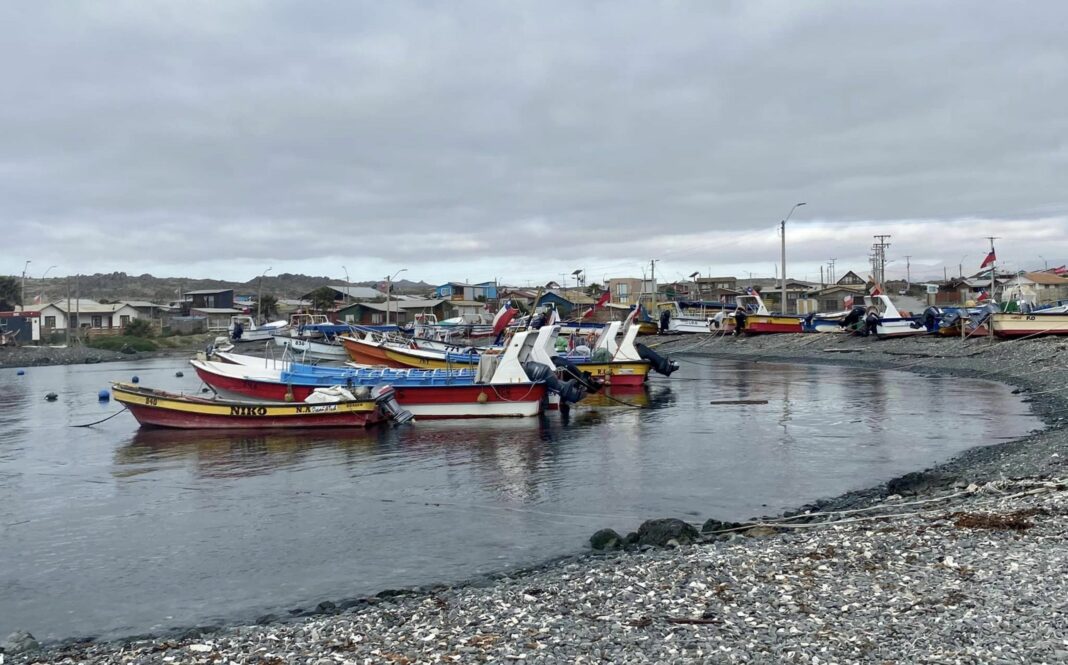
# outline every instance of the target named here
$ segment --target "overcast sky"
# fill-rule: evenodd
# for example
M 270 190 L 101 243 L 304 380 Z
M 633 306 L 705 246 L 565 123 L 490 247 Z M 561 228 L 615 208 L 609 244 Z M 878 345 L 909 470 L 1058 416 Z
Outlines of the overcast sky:
M 999 235 L 998 255 L 1013 268 L 1068 263 L 1068 2 L 1037 2 L 572 2 L 286 2 L 117 0 L 108 2 L 11 2 L 0 4 L 0 221 L 0 273 L 20 274 L 27 259 L 31 276 L 118 271 L 245 280 L 266 270 L 377 280 L 404 267 L 411 279 L 542 283 L 583 267 L 592 282 L 607 276 L 637 276 L 655 258 L 659 278 L 701 273 L 771 276 L 779 263 L 778 221 L 803 200 L 787 228 L 789 276 L 816 280 L 826 259 L 865 274 L 873 233 L 891 233 L 889 275 L 903 275 L 907 254 L 916 277 L 976 269 L 988 248 L 984 235 Z

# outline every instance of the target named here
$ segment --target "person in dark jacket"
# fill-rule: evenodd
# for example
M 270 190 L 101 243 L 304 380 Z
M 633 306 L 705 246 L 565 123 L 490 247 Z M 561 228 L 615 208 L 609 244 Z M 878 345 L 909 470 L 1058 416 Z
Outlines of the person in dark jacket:
M 735 326 L 733 334 L 735 336 L 739 336 L 743 334 L 746 326 L 748 316 L 742 307 L 738 307 L 733 315 L 735 323 Z

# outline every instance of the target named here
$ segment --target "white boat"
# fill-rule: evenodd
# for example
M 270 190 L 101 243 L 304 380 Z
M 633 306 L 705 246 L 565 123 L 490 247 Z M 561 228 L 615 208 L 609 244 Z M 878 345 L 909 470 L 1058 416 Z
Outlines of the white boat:
M 906 317 L 900 312 L 887 295 L 882 294 L 871 296 L 864 296 L 867 312 L 874 308 L 878 312 L 879 320 L 876 329 L 876 336 L 882 338 L 898 337 L 922 334 L 926 334 L 928 330 L 911 317 Z
M 238 343 L 268 341 L 273 336 L 288 329 L 288 322 L 281 320 L 272 322 L 257 326 L 253 318 L 248 315 L 236 315 L 231 317 L 230 325 L 228 329 L 230 340 Z
M 294 361 L 302 362 L 306 359 L 310 359 L 344 361 L 348 359 L 348 355 L 344 347 L 338 342 L 327 341 L 297 337 L 291 337 L 283 335 L 274 336 L 275 345 L 288 351 Z
M 667 333 L 708 333 L 717 331 L 716 322 L 712 310 L 704 307 L 684 307 L 677 301 L 658 304 L 658 315 L 663 322 L 664 312 L 667 312 Z M 716 308 L 715 314 L 723 310 Z

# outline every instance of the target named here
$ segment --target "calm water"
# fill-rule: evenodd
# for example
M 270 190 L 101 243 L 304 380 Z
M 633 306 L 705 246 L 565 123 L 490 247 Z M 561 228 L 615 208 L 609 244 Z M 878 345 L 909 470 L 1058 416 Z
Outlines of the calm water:
M 193 391 L 200 387 L 192 371 L 179 360 L 84 366 L 0 370 L 0 635 L 26 628 L 42 639 L 126 635 L 183 626 L 241 620 L 395 587 L 456 580 L 580 551 L 591 532 L 605 526 L 631 531 L 644 518 L 666 516 L 739 519 L 777 511 L 921 468 L 971 446 L 1016 437 L 1040 425 L 1008 387 L 990 382 L 825 367 L 717 362 L 695 358 L 671 379 L 655 378 L 647 392 L 618 396 L 648 408 L 634 409 L 611 404 L 579 407 L 566 424 L 559 417 L 491 422 L 421 422 L 411 427 L 323 433 L 207 433 L 140 431 L 128 413 L 88 430 L 68 426 L 98 420 L 120 407 L 97 404 L 96 393 L 111 380 L 138 375 L 144 385 Z M 768 398 L 762 406 L 709 406 L 710 399 Z M 43 400 L 49 390 L 60 393 L 58 403 Z

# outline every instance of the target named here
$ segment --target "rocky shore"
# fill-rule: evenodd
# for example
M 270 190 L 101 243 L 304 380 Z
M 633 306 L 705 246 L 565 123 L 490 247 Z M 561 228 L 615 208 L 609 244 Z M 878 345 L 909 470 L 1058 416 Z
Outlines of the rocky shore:
M 1016 385 L 1048 428 L 1016 441 L 974 449 L 936 467 L 913 473 L 876 488 L 855 492 L 742 526 L 708 523 L 702 532 L 679 521 L 646 525 L 629 551 L 606 551 L 477 584 L 384 594 L 338 607 L 324 602 L 315 616 L 151 639 L 56 645 L 40 651 L 25 634 L 8 641 L 7 662 L 328 664 L 347 663 L 530 662 L 973 663 L 1068 662 L 1068 445 L 1068 340 L 1051 338 L 999 343 L 919 338 L 879 341 L 832 335 L 800 335 L 759 338 L 685 337 L 653 339 L 651 344 L 682 361 L 725 357 L 764 361 L 812 362 L 994 379 Z M 674 542 L 667 548 L 649 546 L 655 528 Z
M 200 337 L 185 339 L 175 346 L 152 351 L 136 351 L 132 349 L 121 351 L 113 351 L 83 346 L 60 347 L 40 346 L 0 347 L 0 368 L 18 368 L 36 366 L 57 365 L 90 364 L 103 362 L 126 361 L 167 357 L 186 357 L 203 348 L 204 344 Z

